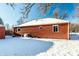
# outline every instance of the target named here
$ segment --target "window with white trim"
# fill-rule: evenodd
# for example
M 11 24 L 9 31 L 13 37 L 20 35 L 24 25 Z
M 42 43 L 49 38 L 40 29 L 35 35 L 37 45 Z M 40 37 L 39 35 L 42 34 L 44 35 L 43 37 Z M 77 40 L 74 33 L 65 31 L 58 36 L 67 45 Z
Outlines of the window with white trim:
M 42 28 L 42 26 L 39 26 L 40 31 Z
M 52 30 L 53 28 L 53 32 L 59 32 L 59 25 L 53 25 Z
M 20 28 L 17 28 L 17 32 L 20 31 Z

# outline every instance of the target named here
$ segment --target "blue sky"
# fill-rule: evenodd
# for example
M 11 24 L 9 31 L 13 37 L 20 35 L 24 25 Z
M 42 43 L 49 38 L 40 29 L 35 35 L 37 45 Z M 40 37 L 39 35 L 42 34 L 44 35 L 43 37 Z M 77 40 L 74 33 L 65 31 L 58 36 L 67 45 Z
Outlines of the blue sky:
M 17 10 L 19 9 L 14 10 L 9 6 L 8 6 L 5 4 L 0 4 L 0 16 L 2 19 L 5 25 L 7 23 L 11 25 L 16 24 L 16 22 L 19 18 L 21 16 Z
M 58 4 L 53 4 L 46 14 L 44 15 L 41 14 L 41 10 L 40 12 L 37 8 L 39 7 L 37 5 L 39 4 L 34 5 L 31 10 L 31 11 L 28 16 L 28 18 L 29 20 L 37 18 L 41 18 L 52 17 L 53 16 L 53 12 L 56 7 L 57 6 L 58 6 L 60 14 L 61 16 L 61 13 L 65 6 L 65 10 L 66 8 L 68 15 L 69 13 L 69 17 L 66 19 L 69 20 L 71 22 L 79 22 L 79 19 L 78 21 L 79 18 L 76 18 L 74 19 L 73 17 L 75 13 L 75 9 L 77 5 L 78 8 L 79 4 L 75 4 L 69 3 L 71 4 L 65 3 L 67 4 L 60 4 L 62 5 Z M 17 19 L 18 21 L 21 16 L 20 9 L 18 8 L 22 8 L 22 4 L 18 4 L 18 6 L 16 6 L 14 10 L 9 6 L 5 4 L 0 4 L 0 16 L 3 20 L 4 24 L 7 24 L 7 22 L 10 26 L 18 24 L 17 23 Z
M 66 10 L 66 12 L 68 13 L 68 17 L 64 20 L 67 20 L 73 23 L 79 23 L 79 19 L 78 21 L 79 17 L 77 17 L 74 15 L 78 13 L 79 15 L 79 13 L 74 10 L 76 9 L 74 8 L 79 7 L 79 4 L 75 3 L 62 3 L 64 4 L 58 3 L 60 4 L 54 3 L 45 15 L 43 15 L 40 13 L 42 12 L 37 9 L 37 5 L 33 7 L 30 13 L 29 12 L 29 17 L 27 17 L 32 19 L 35 18 L 40 18 L 53 17 L 54 10 L 57 8 L 59 9 L 59 15 L 62 15 L 62 10 Z

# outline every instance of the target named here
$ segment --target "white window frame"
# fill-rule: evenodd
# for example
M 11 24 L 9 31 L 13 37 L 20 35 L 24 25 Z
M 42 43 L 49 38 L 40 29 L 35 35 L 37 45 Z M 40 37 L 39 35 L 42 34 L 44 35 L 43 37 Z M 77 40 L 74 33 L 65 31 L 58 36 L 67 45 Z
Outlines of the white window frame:
M 59 32 L 59 25 L 52 25 L 52 31 L 56 33 L 57 32 Z M 55 32 L 54 30 L 54 26 L 57 26 L 58 30 L 58 31 Z
M 19 28 L 17 28 L 17 32 L 19 32 L 18 29 L 22 30 Z
M 39 26 L 40 31 L 43 27 L 41 26 Z

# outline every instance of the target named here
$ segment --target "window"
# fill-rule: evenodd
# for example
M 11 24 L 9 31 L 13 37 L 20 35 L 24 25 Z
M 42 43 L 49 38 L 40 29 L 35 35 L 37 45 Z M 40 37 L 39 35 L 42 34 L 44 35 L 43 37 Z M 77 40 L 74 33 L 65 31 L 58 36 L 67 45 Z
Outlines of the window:
M 17 28 L 17 32 L 20 31 L 20 28 Z
M 53 25 L 53 32 L 59 32 L 59 26 L 57 25 Z
M 42 26 L 39 26 L 39 29 L 42 29 Z

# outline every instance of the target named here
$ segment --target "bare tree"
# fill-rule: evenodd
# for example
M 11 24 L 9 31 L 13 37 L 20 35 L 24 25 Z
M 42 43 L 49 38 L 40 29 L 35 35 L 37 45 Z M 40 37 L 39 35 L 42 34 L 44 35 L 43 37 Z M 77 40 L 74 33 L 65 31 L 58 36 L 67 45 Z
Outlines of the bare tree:
M 74 12 L 75 10 L 74 16 L 75 18 L 79 18 L 79 6 L 76 6 Z
M 35 4 L 36 3 L 25 3 L 23 4 L 24 6 L 21 10 L 22 17 L 21 15 L 20 19 L 17 21 L 20 25 L 20 22 L 24 19 L 28 18 L 28 14 L 29 14 L 32 8 Z M 38 6 L 38 8 L 36 9 L 40 10 L 43 15 L 47 14 L 46 13 L 49 9 L 52 4 L 53 3 L 39 3 Z M 17 4 L 12 3 L 7 3 L 7 5 L 11 6 L 14 10 L 16 5 Z
M 0 24 L 4 25 L 2 18 L 0 18 Z
M 33 6 L 37 4 L 33 3 L 24 3 L 23 6 L 22 10 L 21 8 L 21 13 L 22 15 L 18 21 L 16 21 L 20 24 L 24 23 L 24 21 L 23 23 L 24 19 L 28 18 L 28 16 Z M 63 9 L 61 13 L 59 10 L 60 10 L 59 7 L 59 6 L 63 4 L 57 4 L 55 10 L 52 12 L 54 12 L 53 15 L 54 18 L 65 19 L 68 15 L 67 10 L 68 9 L 64 8 L 64 11 Z M 46 15 L 47 11 L 50 9 L 53 4 L 51 3 L 40 3 L 36 5 L 38 6 L 37 11 L 38 9 L 40 13 L 41 11 L 41 14 Z M 16 4 L 12 3 L 6 5 L 10 5 L 14 10 L 16 5 Z M 61 14 L 61 15 L 58 14 L 62 13 Z
M 57 7 L 54 11 L 53 16 L 54 18 L 58 18 L 59 10 Z
M 6 30 L 10 30 L 10 27 L 8 23 L 6 24 L 5 25 Z
M 26 3 L 22 4 L 25 6 L 21 9 L 23 11 L 21 12 L 23 16 L 21 17 L 25 18 L 29 16 L 28 15 L 32 8 L 35 4 L 36 3 Z M 38 9 L 44 14 L 48 11 L 46 10 L 50 10 L 49 9 L 52 4 L 53 3 L 40 3 L 39 2 L 38 6 L 37 10 Z M 16 5 L 17 4 L 12 3 L 7 3 L 7 5 L 11 6 L 14 10 Z
M 53 4 L 51 3 L 39 3 L 41 4 L 37 4 L 39 5 L 38 8 L 43 15 L 45 15 L 48 10 L 50 9 Z
M 15 4 L 13 3 L 6 3 L 6 5 L 8 5 L 12 7 L 14 10 L 15 8 Z
M 63 9 L 61 13 L 59 10 L 61 9 L 57 8 L 52 12 L 54 12 L 53 15 L 54 18 L 61 19 L 66 19 L 64 18 L 68 17 L 67 9 Z M 60 14 L 62 15 L 59 15 Z

